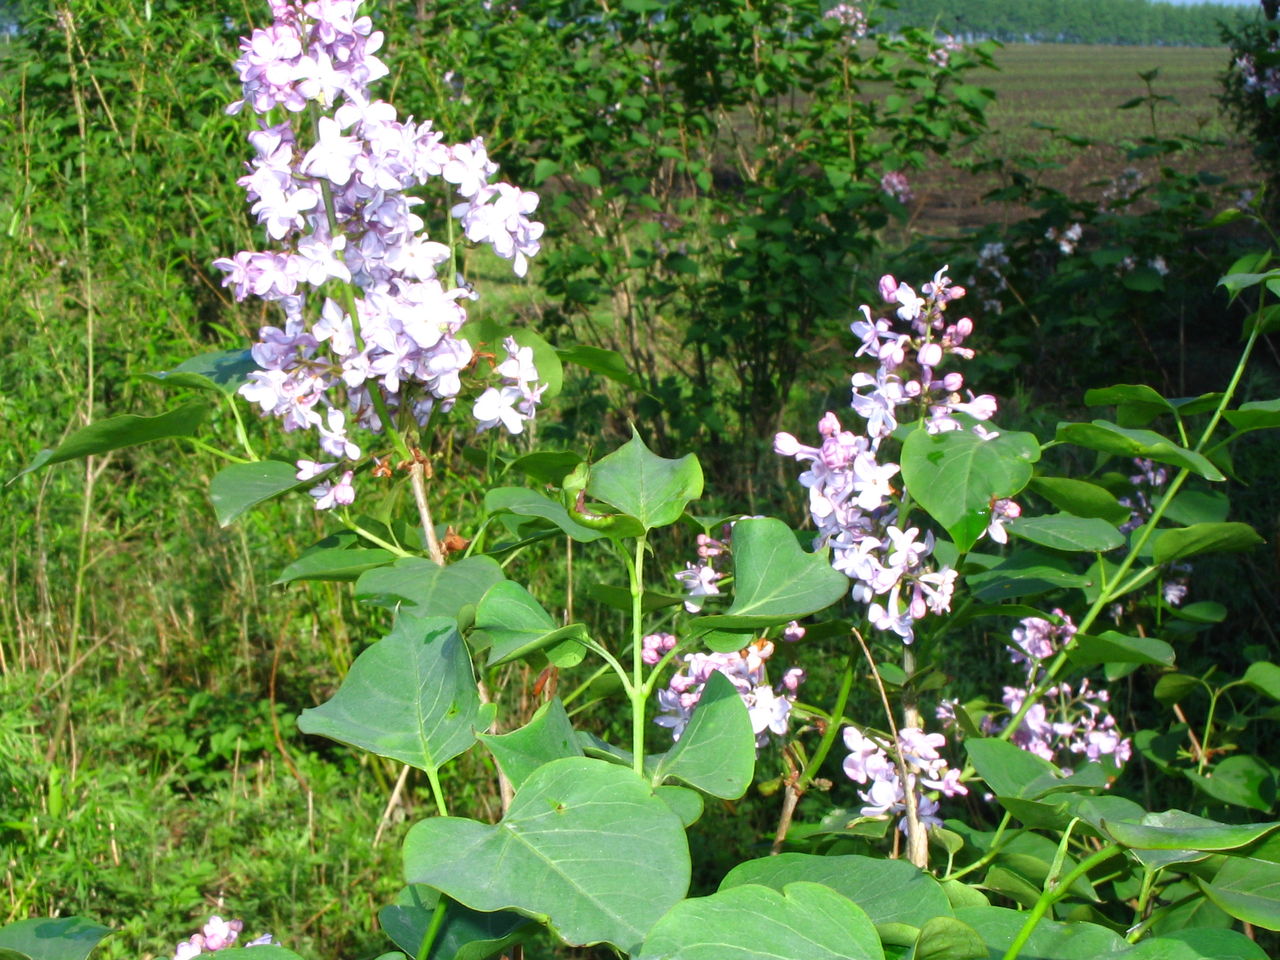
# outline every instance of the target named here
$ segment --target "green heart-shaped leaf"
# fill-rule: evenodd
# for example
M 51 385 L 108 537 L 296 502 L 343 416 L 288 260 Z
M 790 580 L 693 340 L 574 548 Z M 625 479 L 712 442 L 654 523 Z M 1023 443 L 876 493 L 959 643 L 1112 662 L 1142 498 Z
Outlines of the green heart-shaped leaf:
M 479 700 L 471 661 L 453 619 L 441 617 L 423 618 L 401 611 L 390 634 L 358 655 L 335 696 L 322 705 L 302 711 L 297 727 L 304 733 L 324 736 L 424 770 L 434 770 L 473 745 Z
M 902 449 L 902 477 L 911 496 L 946 529 L 961 552 L 968 551 L 988 527 L 992 501 L 1016 496 L 1032 478 L 1032 464 L 1040 458 L 1040 445 L 1030 433 L 1001 432 L 994 439 L 984 439 L 968 429 L 932 434 L 919 428 L 908 435 Z
M 724 614 L 701 617 L 695 622 L 697 631 L 720 629 L 756 629 L 785 622 L 819 611 L 842 599 L 849 588 L 849 578 L 830 567 L 828 551 L 809 553 L 803 550 L 790 528 L 775 518 L 749 518 L 738 521 L 733 528 L 734 596 L 732 604 Z
M 693 454 L 674 460 L 662 458 L 651 452 L 633 429 L 633 439 L 591 466 L 586 491 L 587 495 L 613 507 L 636 520 L 647 530 L 672 524 L 680 518 L 689 502 L 701 496 L 703 485 L 702 469 Z
M 521 787 L 502 821 L 492 825 L 446 816 L 420 822 L 411 829 L 404 843 L 405 874 L 409 882 L 427 884 L 477 911 L 511 910 L 546 919 L 561 937 L 575 946 L 607 942 L 633 954 L 657 921 L 686 894 L 690 875 L 688 848 L 681 819 L 631 769 L 591 758 L 566 758 L 539 767 Z

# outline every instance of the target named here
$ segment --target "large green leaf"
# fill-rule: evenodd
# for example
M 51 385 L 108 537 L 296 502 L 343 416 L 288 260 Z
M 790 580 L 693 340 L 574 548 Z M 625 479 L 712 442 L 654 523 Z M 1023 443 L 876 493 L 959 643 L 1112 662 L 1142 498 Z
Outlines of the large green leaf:
M 1206 851 L 1227 851 L 1246 846 L 1280 827 L 1280 822 L 1239 825 L 1224 824 L 1178 810 L 1146 814 L 1140 822 L 1103 820 L 1102 827 L 1116 841 L 1126 846 L 1139 849 L 1184 849 Z
M 1112 454 L 1128 457 L 1142 457 L 1185 468 L 1209 480 L 1220 481 L 1225 479 L 1221 472 L 1204 456 L 1174 443 L 1154 431 L 1122 427 L 1105 420 L 1096 420 L 1089 423 L 1059 423 L 1055 438 L 1060 442 L 1069 443 Z
M 783 854 L 747 861 L 733 868 L 723 879 L 719 889 L 724 890 L 746 884 L 758 884 L 780 891 L 793 882 L 808 881 L 829 886 L 861 907 L 875 924 L 904 924 L 918 928 L 934 917 L 951 915 L 950 900 L 934 878 L 904 860 L 886 860 L 854 855 L 820 856 L 796 853 Z
M 1025 540 L 1053 549 L 1077 552 L 1105 552 L 1124 545 L 1125 538 L 1111 523 L 1097 518 L 1085 518 L 1063 513 L 1036 517 L 1022 517 L 1008 523 L 1009 531 Z
M 531 923 L 528 917 L 509 911 L 483 913 L 469 909 L 453 901 L 447 901 L 443 922 L 426 960 L 485 960 L 496 955 L 507 946 L 519 941 Z M 407 956 L 416 958 L 440 897 L 440 892 L 421 884 L 412 884 L 400 892 L 394 904 L 382 908 L 377 915 L 383 931 Z
M 1147 664 L 1172 666 L 1175 658 L 1174 649 L 1167 643 L 1156 638 L 1126 636 L 1115 631 L 1107 631 L 1100 635 L 1076 634 L 1068 650 L 1068 655 L 1074 664 L 1085 666 L 1106 663 Z
M 1043 496 L 1059 509 L 1079 517 L 1101 519 L 1113 523 L 1122 523 L 1128 520 L 1131 514 L 1131 509 L 1118 502 L 1114 495 L 1104 488 L 1088 482 L 1074 479 L 1047 477 L 1034 477 L 1028 485 L 1034 492 Z
M 1102 926 L 1082 922 L 1064 923 L 1041 919 L 1018 956 L 1029 960 L 1076 960 L 1118 956 L 1128 949 L 1128 945 L 1121 936 Z M 1027 913 L 999 907 L 959 907 L 955 912 L 956 917 L 977 931 L 990 948 L 993 960 L 997 960 L 1007 951 L 1027 920 Z
M 1183 490 L 1177 494 L 1170 503 L 1164 515 L 1166 519 L 1185 526 L 1202 523 L 1220 522 L 1226 519 L 1231 504 L 1227 496 L 1219 490 Z
M 934 917 L 922 926 L 915 942 L 912 960 L 988 960 L 989 952 L 980 935 L 972 927 L 952 917 Z
M 970 760 L 979 774 L 997 796 L 1022 797 L 1024 785 L 1043 776 L 1057 777 L 1061 775 L 1053 764 L 1010 743 L 996 738 L 967 739 L 964 744 Z
M 1201 882 L 1202 891 L 1218 906 L 1233 917 L 1270 930 L 1280 930 L 1280 863 L 1253 857 L 1229 856 L 1210 882 Z
M 1245 552 L 1265 542 L 1250 525 L 1240 522 L 1197 523 L 1191 526 L 1167 530 L 1159 533 L 1154 542 L 1153 557 L 1157 564 L 1171 563 L 1187 557 L 1206 553 L 1223 552 Z
M 911 496 L 946 529 L 961 552 L 968 551 L 988 527 L 992 500 L 1011 497 L 1020 492 L 1032 477 L 1032 464 L 1039 459 L 1040 446 L 1033 434 L 1002 431 L 993 439 L 984 439 L 967 429 L 931 435 L 923 429 L 917 429 L 908 435 L 902 449 L 902 477 Z
M 500 580 L 488 589 L 478 603 L 475 613 L 475 626 L 477 633 L 472 635 L 473 643 L 488 642 L 489 650 L 486 666 L 495 666 L 512 660 L 521 659 L 552 645 L 564 645 L 564 657 L 557 657 L 557 664 L 568 666 L 580 662 L 585 648 L 580 643 L 586 636 L 584 625 L 574 624 L 560 627 L 523 586 L 511 580 Z
M 1226 411 L 1223 416 L 1239 433 L 1260 429 L 1280 427 L 1280 399 L 1273 400 L 1249 402 L 1242 404 L 1238 409 Z
M 501 568 L 491 557 L 473 556 L 443 567 L 425 558 L 412 557 L 399 560 L 391 566 L 379 568 L 362 574 L 356 583 L 355 594 L 358 599 L 378 605 L 394 608 L 402 605 L 423 616 L 457 617 L 464 607 L 476 604 L 490 587 L 505 578 Z
M 984 602 L 993 602 L 1035 595 L 1064 587 L 1086 588 L 1092 583 L 1090 577 L 1077 573 L 1066 558 L 1037 549 L 1021 549 L 990 568 L 966 576 L 966 582 L 976 598 Z
M 680 738 L 662 758 L 655 776 L 656 783 L 672 776 L 713 796 L 725 799 L 736 799 L 744 794 L 754 775 L 756 754 L 755 737 L 750 716 L 735 686 L 724 674 L 715 670 L 707 680 L 692 716 Z
M 1242 933 L 1229 929 L 1197 927 L 1178 930 L 1162 933 L 1159 937 L 1143 940 L 1122 955 L 1123 960 L 1271 960 L 1265 950 Z
M 142 374 L 142 379 L 168 386 L 201 389 L 227 395 L 233 395 L 242 384 L 246 383 L 251 372 L 260 369 L 254 360 L 250 350 L 240 350 L 208 352 L 186 360 L 169 371 L 160 371 Z
M 305 580 L 338 581 L 353 581 L 366 571 L 389 565 L 395 561 L 396 555 L 382 548 L 359 547 L 334 547 L 309 550 L 284 569 L 272 584 L 276 585 Z
M 1244 674 L 1243 680 L 1254 689 L 1276 700 L 1280 700 L 1280 666 L 1266 661 L 1252 663 Z
M 643 383 L 628 369 L 625 359 L 615 351 L 585 344 L 581 344 L 566 348 L 557 348 L 557 353 L 562 362 L 575 364 L 638 391 L 643 391 Z
M 193 436 L 210 411 L 210 405 L 204 401 L 195 401 L 153 417 L 123 415 L 96 422 L 73 432 L 55 448 L 42 450 L 17 476 L 21 476 L 53 464 L 164 439 Z
M 682 515 L 687 504 L 701 495 L 703 488 L 702 470 L 695 456 L 691 454 L 675 460 L 659 457 L 648 449 L 634 429 L 632 439 L 590 467 L 586 494 L 634 518 L 647 530 L 672 524 Z
M 0 956 L 15 955 L 33 960 L 85 960 L 97 945 L 113 931 L 109 928 L 80 917 L 38 918 L 22 920 L 0 929 Z
M 584 756 L 560 698 L 553 698 L 538 709 L 526 725 L 507 734 L 481 734 L 479 738 L 491 752 L 514 789 L 518 790 L 538 768 L 556 759 Z
M 1188 779 L 1207 795 L 1228 804 L 1255 809 L 1264 814 L 1269 813 L 1274 809 L 1277 796 L 1275 771 L 1260 759 L 1250 754 L 1239 754 L 1227 758 L 1216 764 L 1207 776 L 1189 770 L 1183 771 Z
M 631 769 L 592 758 L 565 758 L 540 766 L 520 788 L 503 820 L 493 825 L 455 818 L 435 818 L 418 823 L 410 831 L 403 846 L 407 881 L 427 884 L 477 911 L 512 910 L 547 920 L 563 939 L 577 945 L 607 942 L 633 954 L 656 922 L 685 895 L 690 877 L 688 848 L 681 819 Z
M 471 661 L 453 620 L 446 617 L 419 617 L 402 611 L 397 617 L 391 633 L 358 655 L 336 694 L 324 704 L 302 711 L 297 724 L 303 733 L 324 736 L 421 769 L 433 770 L 470 747 L 475 739 L 475 721 L 480 705 Z
M 588 542 L 600 539 L 606 535 L 572 520 L 563 505 L 536 491 L 518 487 L 498 487 L 486 492 L 484 502 L 486 512 L 491 514 L 510 513 L 519 516 L 538 517 L 549 521 L 573 539 L 580 542 Z
M 220 470 L 211 480 L 209 494 L 219 525 L 225 527 L 253 507 L 297 488 L 315 485 L 316 480 L 298 481 L 296 465 L 274 460 L 265 460 L 249 463 L 233 464 Z
M 1143 384 L 1124 384 L 1100 389 L 1092 389 L 1086 392 L 1084 400 L 1087 406 L 1117 405 L 1117 418 L 1124 427 L 1138 427 L 1145 426 L 1162 414 L 1174 412 L 1175 408 L 1171 403 L 1151 387 Z
M 749 518 L 738 521 L 733 528 L 734 594 L 733 602 L 724 614 L 701 617 L 695 623 L 696 630 L 760 628 L 790 621 L 824 609 L 843 598 L 849 588 L 849 578 L 830 567 L 828 552 L 808 553 L 798 543 L 794 533 L 782 521 L 772 518 Z
M 837 891 L 817 883 L 799 882 L 787 885 L 781 892 L 764 886 L 746 885 L 722 890 L 710 896 L 685 900 L 675 906 L 653 927 L 636 960 L 778 960 L 785 957 L 807 960 L 881 960 L 885 955 L 875 928 L 864 912 Z

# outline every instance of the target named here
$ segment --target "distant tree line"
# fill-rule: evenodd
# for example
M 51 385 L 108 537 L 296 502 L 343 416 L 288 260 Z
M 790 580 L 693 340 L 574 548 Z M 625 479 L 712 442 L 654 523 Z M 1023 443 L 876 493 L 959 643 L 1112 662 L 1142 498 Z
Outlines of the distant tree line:
M 1258 7 L 1203 3 L 1182 6 L 1147 0 L 895 0 L 896 9 L 882 8 L 879 12 L 885 29 L 936 23 L 939 30 L 959 36 L 988 38 L 1008 42 L 1054 42 L 1098 44 L 1215 46 L 1223 44 L 1221 27 L 1223 23 L 1234 29 L 1258 18 Z

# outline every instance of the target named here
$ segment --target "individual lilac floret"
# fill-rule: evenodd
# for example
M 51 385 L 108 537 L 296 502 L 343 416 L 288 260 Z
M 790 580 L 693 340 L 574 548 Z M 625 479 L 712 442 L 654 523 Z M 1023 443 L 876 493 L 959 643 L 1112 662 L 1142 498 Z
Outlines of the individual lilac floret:
M 727 575 L 724 568 L 728 561 L 731 541 L 732 527 L 731 523 L 724 525 L 723 538 L 718 540 L 706 534 L 699 534 L 696 541 L 699 563 L 687 564 L 685 569 L 674 574 L 685 594 L 684 605 L 687 612 L 696 614 L 702 610 L 703 598 L 722 594 L 717 583 Z
M 889 741 L 868 735 L 851 726 L 843 730 L 844 745 L 851 751 L 843 763 L 844 773 L 857 783 L 867 785 L 869 789 L 858 792 L 865 804 L 860 811 L 864 817 L 901 817 L 898 828 L 906 830 L 906 789 L 914 790 L 918 817 L 926 827 L 940 826 L 938 793 L 949 797 L 967 794 L 967 789 L 959 779 L 960 771 L 951 769 L 938 751 L 947 742 L 942 734 L 928 734 L 913 726 L 898 730 L 897 748 L 907 772 L 908 787 L 904 788 L 896 753 L 891 753 Z
M 761 639 L 738 652 L 685 655 L 680 671 L 671 678 L 667 688 L 658 692 L 659 713 L 654 722 L 672 730 L 673 739 L 678 741 L 694 712 L 706 682 L 713 672 L 721 672 L 734 684 L 748 710 L 758 748 L 767 744 L 770 733 L 782 738 L 787 733 L 790 713 L 797 689 L 804 679 L 804 672 L 796 668 L 789 669 L 776 687 L 767 682 L 766 663 L 776 650 L 773 642 Z
M 914 195 L 907 177 L 901 171 L 889 171 L 884 174 L 880 181 L 881 190 L 886 194 L 902 204 L 908 204 L 913 200 Z
M 449 145 L 428 121 L 400 120 L 393 105 L 369 97 L 368 85 L 388 72 L 376 55 L 384 39 L 367 16 L 357 16 L 360 0 L 272 0 L 273 23 L 244 40 L 236 66 L 245 95 L 228 108 L 233 114 L 247 107 L 260 116 L 260 128 L 247 136 L 256 154 L 240 183 L 275 249 L 241 252 L 214 262 L 238 301 L 252 296 L 281 304 L 283 325 L 263 327 L 252 353 L 258 366 L 239 392 L 287 430 L 317 430 L 322 450 L 330 457 L 354 462 L 363 452 L 347 433 L 356 427 L 376 433 L 417 423 L 453 406 L 474 353 L 458 333 L 468 317 L 462 302 L 475 296 L 462 280 L 450 287 L 437 273 L 452 251 L 427 236 L 414 191 L 437 188 L 437 180 L 454 186 L 460 201 L 450 209 L 470 241 L 488 243 L 522 277 L 540 245 L 543 226 L 529 219 L 538 203 L 538 195 L 492 179 L 498 170 L 480 139 Z M 541 393 L 531 360 L 509 357 L 517 371 L 478 404 L 482 429 L 501 423 L 517 434 L 532 415 Z M 313 103 L 325 111 L 304 143 L 291 120 L 271 126 L 265 118 L 276 106 L 294 116 Z M 345 503 L 354 494 L 349 476 L 312 492 L 322 509 Z M 316 297 L 314 290 L 334 281 L 350 285 L 349 296 Z M 384 425 L 380 409 L 397 422 Z

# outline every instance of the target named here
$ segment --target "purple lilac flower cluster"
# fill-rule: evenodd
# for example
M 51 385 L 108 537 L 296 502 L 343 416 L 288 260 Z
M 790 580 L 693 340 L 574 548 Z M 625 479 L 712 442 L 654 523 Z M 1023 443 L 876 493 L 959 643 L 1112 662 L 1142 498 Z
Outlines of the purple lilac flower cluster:
M 1104 689 L 1093 690 L 1085 677 L 1075 691 L 1067 682 L 1049 688 L 1042 699 L 1032 706 L 1010 739 L 1016 745 L 1058 765 L 1069 775 L 1073 770 L 1064 762 L 1072 753 L 1094 762 L 1109 757 L 1118 769 L 1132 757 L 1132 742 L 1119 731 L 1114 717 L 1106 709 L 1110 694 Z M 1006 686 L 1002 700 L 1011 714 L 1016 713 L 1025 701 L 1027 689 Z M 988 733 L 1000 732 L 988 723 Z
M 1267 100 L 1280 95 L 1280 67 L 1272 65 L 1260 67 L 1254 55 L 1250 53 L 1243 53 L 1235 59 L 1234 66 L 1241 76 L 1245 91 L 1250 93 L 1259 92 Z M 1272 39 L 1268 46 L 1267 53 L 1272 60 L 1280 51 L 1280 39 Z
M 960 780 L 960 771 L 950 768 L 938 750 L 947 742 L 942 734 L 925 734 L 921 728 L 909 727 L 898 729 L 896 750 L 892 748 L 888 740 L 865 734 L 853 726 L 844 728 L 843 739 L 850 753 L 843 762 L 844 773 L 857 783 L 869 785 L 867 790 L 858 791 L 865 804 L 860 811 L 864 817 L 901 817 L 898 828 L 905 829 L 906 789 L 914 791 L 918 818 L 926 826 L 940 826 L 938 794 L 950 797 L 967 794 L 968 790 Z M 907 786 L 902 783 L 901 769 L 895 757 L 899 752 L 907 774 Z
M 200 932 L 178 944 L 174 956 L 174 960 L 191 960 L 202 953 L 219 951 L 230 947 L 234 944 L 243 928 L 243 923 L 239 920 L 226 921 L 214 914 Z M 271 934 L 266 934 L 244 945 L 248 947 L 271 945 L 273 941 Z
M 1063 760 L 1073 753 L 1093 762 L 1109 756 L 1119 768 L 1132 756 L 1132 742 L 1120 734 L 1114 718 L 1106 709 L 1110 694 L 1104 689 L 1092 689 L 1086 677 L 1075 690 L 1066 682 L 1050 687 L 1042 698 L 1030 708 L 1010 739 L 1021 748 L 1063 766 Z M 1044 678 L 1044 662 L 1053 657 L 1077 633 L 1077 628 L 1063 611 L 1056 609 L 1052 612 L 1058 623 L 1039 617 L 1024 618 L 1012 632 L 1009 647 L 1012 662 L 1028 665 L 1027 687 L 1005 686 L 1002 701 L 1012 716 L 1022 707 L 1030 689 Z M 989 716 L 983 723 L 988 733 L 999 732 Z M 940 708 L 941 717 L 949 712 Z
M 449 209 L 468 241 L 488 244 L 522 276 L 539 248 L 543 226 L 528 219 L 538 204 L 537 195 L 492 179 L 498 169 L 480 140 L 449 145 L 428 121 L 399 120 L 392 104 L 369 98 L 368 85 L 388 72 L 376 55 L 384 38 L 358 10 L 361 0 L 270 0 L 275 22 L 244 39 L 236 66 L 245 95 L 227 109 L 235 114 L 247 106 L 260 117 L 260 128 L 247 136 L 256 154 L 240 184 L 276 249 L 244 252 L 214 261 L 238 301 L 250 295 L 281 304 L 284 327 L 265 326 L 251 352 L 259 367 L 239 392 L 281 421 L 286 431 L 316 429 L 322 451 L 336 462 L 300 461 L 299 480 L 311 479 L 363 453 L 347 432 L 353 425 L 380 433 L 384 414 L 425 424 L 435 408 L 450 409 L 461 389 L 461 374 L 473 362 L 473 348 L 456 334 L 468 318 L 462 302 L 476 296 L 462 280 L 441 280 L 439 267 L 454 257 L 450 246 L 430 240 L 414 207 L 423 200 L 410 192 L 440 180 L 461 200 Z M 507 358 L 497 366 L 505 385 L 481 397 L 475 412 L 482 429 L 501 423 L 514 434 L 531 415 L 540 393 L 531 353 L 506 343 Z M 323 481 L 311 491 L 321 509 L 352 501 L 350 470 L 336 483 Z M 308 304 L 306 289 L 334 281 L 346 286 L 347 293 Z M 283 110 L 284 121 L 272 124 L 267 115 Z
M 776 649 L 771 641 L 760 639 L 740 651 L 727 653 L 696 653 L 685 655 L 681 668 L 671 679 L 667 688 L 658 692 L 659 713 L 654 722 L 672 730 L 673 740 L 678 740 L 692 716 L 706 682 L 714 671 L 724 674 L 735 686 L 748 710 L 759 748 L 767 744 L 769 732 L 780 737 L 787 733 L 790 713 L 796 692 L 805 679 L 805 672 L 799 668 L 789 668 L 775 687 L 767 682 L 766 664 Z
M 877 371 L 852 374 L 852 408 L 866 422 L 862 434 L 844 429 L 835 413 L 827 412 L 819 422 L 820 446 L 804 446 L 789 432 L 776 435 L 774 451 L 809 465 L 799 480 L 809 491 L 810 513 L 818 532 L 815 547 L 831 546 L 833 566 L 853 580 L 852 598 L 868 605 L 868 616 L 879 630 L 896 632 L 906 644 L 914 640 L 914 623 L 931 612 L 939 614 L 949 611 L 957 574 L 948 567 L 933 568 L 927 561 L 934 548 L 934 536 L 900 522 L 892 484 L 900 465 L 879 460 L 882 442 L 898 427 L 900 406 L 919 414 L 930 434 L 965 429 L 957 413 L 979 421 L 969 429 L 985 440 L 998 436 L 983 425 L 997 411 L 996 399 L 989 395 L 962 397 L 963 376 L 957 372 L 939 373 L 938 368 L 949 355 L 972 359 L 973 351 L 962 345 L 974 328 L 968 317 L 949 323 L 944 311 L 966 292 L 947 278 L 945 266 L 919 292 L 887 275 L 878 284 L 889 316 L 876 319 L 868 305 L 860 307 L 864 317 L 850 326 L 861 342 L 855 357 L 867 356 L 878 362 Z M 994 511 L 990 533 L 999 540 L 1001 523 L 1016 514 L 1016 504 L 1004 503 Z

